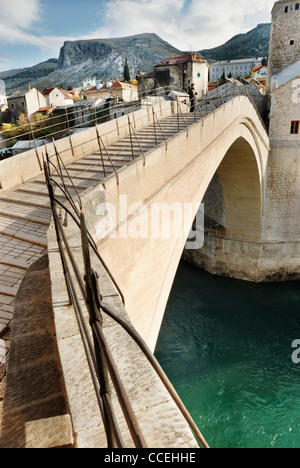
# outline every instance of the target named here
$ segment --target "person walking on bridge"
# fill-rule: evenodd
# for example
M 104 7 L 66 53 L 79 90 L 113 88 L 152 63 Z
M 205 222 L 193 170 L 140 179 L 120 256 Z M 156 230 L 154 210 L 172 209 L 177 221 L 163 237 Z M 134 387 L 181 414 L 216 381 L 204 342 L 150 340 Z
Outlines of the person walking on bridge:
M 196 97 L 198 94 L 199 93 L 195 92 L 195 85 L 196 84 L 192 83 L 189 92 L 189 96 L 191 105 L 190 110 L 190 111 L 192 114 L 195 110 Z

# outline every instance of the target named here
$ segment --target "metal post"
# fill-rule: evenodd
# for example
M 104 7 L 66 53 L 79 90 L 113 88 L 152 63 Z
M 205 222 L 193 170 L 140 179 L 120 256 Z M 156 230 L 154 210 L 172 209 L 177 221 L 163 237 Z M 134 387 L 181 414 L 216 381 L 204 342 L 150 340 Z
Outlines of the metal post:
M 155 118 L 155 114 L 154 107 L 152 107 L 153 120 L 154 130 L 155 137 L 155 141 L 156 147 L 158 143 L 157 136 L 156 127 Z
M 106 171 L 105 167 L 103 154 L 101 142 L 100 137 L 98 130 L 98 129 L 99 128 L 95 127 L 96 129 L 97 139 L 100 152 L 101 159 L 103 168 L 103 170 L 105 178 L 106 178 Z
M 132 135 L 131 126 L 130 117 L 128 113 L 128 121 L 129 129 L 130 141 L 131 145 L 132 157 L 133 161 L 135 159 L 134 154 L 133 140 Z
M 69 137 L 70 146 L 73 158 L 75 156 L 72 142 L 71 138 L 71 134 L 69 121 L 68 116 L 67 107 L 65 107 L 66 118 L 67 124 L 68 129 Z
M 43 170 L 42 165 L 40 160 L 39 155 L 37 148 L 35 139 L 33 131 L 32 122 L 31 124 L 30 116 L 28 119 L 29 121 L 30 129 L 32 137 L 34 143 L 35 151 L 39 166 L 41 171 Z

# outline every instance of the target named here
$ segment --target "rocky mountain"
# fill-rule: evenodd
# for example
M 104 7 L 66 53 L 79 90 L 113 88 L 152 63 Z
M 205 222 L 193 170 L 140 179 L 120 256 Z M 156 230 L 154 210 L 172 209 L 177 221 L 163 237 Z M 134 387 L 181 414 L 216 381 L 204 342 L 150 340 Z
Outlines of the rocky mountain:
M 57 69 L 58 60 L 54 58 L 32 67 L 23 68 L 0 72 L 0 79 L 4 80 L 6 84 L 7 92 L 11 91 L 25 88 L 29 85 L 38 81 L 46 77 L 50 74 Z
M 171 56 L 181 55 L 184 53 L 168 43 L 155 34 L 146 33 L 122 38 L 66 41 L 60 51 L 59 59 L 52 59 L 32 67 L 21 69 L 5 71 L 0 73 L 0 78 L 5 81 L 8 94 L 20 89 L 24 89 L 29 85 L 36 87 L 41 90 L 50 86 L 56 86 L 64 88 L 79 86 L 85 78 L 95 77 L 100 80 L 105 81 L 116 79 L 122 79 L 125 59 L 127 57 L 131 75 L 134 79 L 139 69 L 145 72 L 152 71 L 155 64 Z M 267 56 L 268 52 L 270 31 L 270 24 L 261 24 L 246 34 L 237 35 L 225 44 L 213 49 L 202 50 L 198 53 L 205 58 L 212 61 L 259 56 Z
M 141 70 L 147 72 L 153 70 L 154 65 L 168 57 L 182 54 L 183 53 L 155 34 L 141 34 L 124 38 L 68 41 L 61 48 L 58 60 L 52 60 L 31 68 L 0 73 L 0 78 L 6 82 L 7 91 L 11 92 L 22 87 L 26 88 L 29 84 L 40 89 L 52 85 L 60 86 L 64 88 L 78 86 L 82 83 L 83 79 L 93 77 L 103 81 L 123 78 L 123 74 L 125 59 L 127 57 L 132 79 Z M 51 65 L 48 71 L 44 68 Z
M 254 29 L 245 34 L 237 35 L 224 44 L 218 47 L 199 51 L 199 54 L 208 59 L 216 61 L 232 59 L 230 60 L 252 57 L 267 57 L 269 52 L 269 45 L 271 24 L 267 23 L 260 24 Z

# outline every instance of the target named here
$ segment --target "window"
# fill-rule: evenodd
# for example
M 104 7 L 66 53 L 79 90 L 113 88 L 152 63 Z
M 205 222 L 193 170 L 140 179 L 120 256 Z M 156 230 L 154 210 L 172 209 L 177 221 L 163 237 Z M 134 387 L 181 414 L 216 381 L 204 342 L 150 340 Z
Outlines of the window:
M 295 43 L 294 39 L 293 41 L 292 39 L 290 42 L 290 45 L 294 45 Z
M 300 10 L 300 3 L 296 3 L 295 8 L 295 10 Z
M 201 73 L 197 73 L 197 77 L 200 78 L 201 77 Z
M 289 132 L 293 135 L 299 134 L 299 126 L 300 122 L 298 121 L 292 121 L 291 124 L 291 132 Z
M 285 9 L 285 13 L 288 13 L 288 6 L 286 6 Z

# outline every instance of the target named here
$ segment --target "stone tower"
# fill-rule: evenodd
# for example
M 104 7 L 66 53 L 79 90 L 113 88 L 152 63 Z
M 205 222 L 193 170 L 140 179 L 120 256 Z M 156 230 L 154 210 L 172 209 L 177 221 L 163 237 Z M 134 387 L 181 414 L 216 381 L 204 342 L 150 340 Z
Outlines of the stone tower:
M 269 71 L 269 78 L 285 69 L 298 60 L 300 60 L 300 0 L 280 0 L 275 3 L 272 12 L 272 19 L 268 67 Z
M 269 72 L 268 82 L 269 86 L 271 107 L 270 114 L 270 149 L 263 221 L 262 240 L 269 245 L 270 261 L 274 262 L 283 279 L 300 278 L 300 87 L 300 0 L 288 1 L 281 0 L 276 2 L 272 11 L 272 19 L 268 68 Z M 268 257 L 261 257 L 265 265 L 268 261 Z
M 210 226 L 207 230 L 205 247 L 198 253 L 196 264 L 213 273 L 254 281 L 277 281 L 293 279 L 300 280 L 300 0 L 282 0 L 276 2 L 273 8 L 269 58 L 269 75 L 268 79 L 270 103 L 270 149 L 266 174 L 264 180 L 261 225 L 261 230 L 258 241 L 233 239 L 226 240 L 226 227 L 222 230 L 223 220 L 211 210 L 208 214 L 217 224 L 217 228 Z M 217 195 L 223 191 L 220 182 L 216 180 L 210 186 L 205 200 L 206 206 L 210 201 L 214 208 L 219 203 Z

